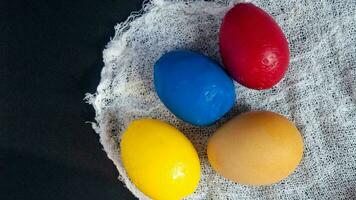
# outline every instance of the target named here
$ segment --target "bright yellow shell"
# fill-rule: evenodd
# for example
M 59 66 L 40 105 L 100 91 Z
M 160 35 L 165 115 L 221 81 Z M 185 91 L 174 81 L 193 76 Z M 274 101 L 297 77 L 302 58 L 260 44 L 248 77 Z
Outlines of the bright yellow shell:
M 241 184 L 252 185 L 269 185 L 280 181 L 285 178 L 293 172 L 301 161 L 303 153 L 303 143 L 301 135 L 293 123 L 286 118 L 276 113 L 263 111 L 251 112 L 242 114 L 228 122 L 215 132 L 208 142 L 207 152 L 209 161 L 214 169 L 220 174 L 226 178 Z
M 121 149 L 121 158 L 125 169 L 130 179 L 137 187 L 141 191 L 148 196 L 156 200 L 175 200 L 180 199 L 194 192 L 198 185 L 200 178 L 200 164 L 197 152 L 191 142 L 178 130 L 172 126 L 159 120 L 147 119 L 142 119 L 131 122 L 127 129 L 123 134 L 120 145 Z

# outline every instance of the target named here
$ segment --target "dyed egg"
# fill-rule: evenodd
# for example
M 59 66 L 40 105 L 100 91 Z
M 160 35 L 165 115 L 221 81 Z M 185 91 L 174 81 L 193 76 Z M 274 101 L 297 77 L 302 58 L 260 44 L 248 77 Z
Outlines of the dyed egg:
M 152 199 L 163 200 L 169 199 L 176 200 L 180 199 L 194 192 L 198 185 L 200 177 L 200 164 L 197 152 L 189 140 L 178 130 L 172 126 L 159 120 L 147 119 L 136 120 L 130 123 L 127 129 L 122 136 L 120 145 L 121 149 L 121 159 L 127 174 L 130 179 L 139 190 Z
M 267 185 L 276 183 L 285 178 L 293 172 L 301 161 L 303 153 L 303 143 L 302 138 L 297 128 L 286 118 L 276 113 L 265 111 L 259 111 L 257 112 L 250 112 L 242 114 L 228 122 L 216 131 L 209 140 L 207 150 L 208 158 L 211 165 L 218 173 L 224 177 L 237 183 L 248 185 Z
M 239 83 L 249 88 L 261 90 L 271 88 L 281 80 L 285 74 L 287 70 L 289 62 L 289 51 L 287 39 L 278 25 L 271 16 L 261 9 L 250 3 L 240 3 L 235 6 L 224 16 L 219 35 L 220 45 L 220 51 L 224 65 L 231 76 Z
M 231 109 L 235 100 L 235 92 L 232 79 L 226 74 L 219 64 L 205 56 L 194 52 L 186 51 L 173 51 L 164 55 L 155 63 L 154 70 L 154 85 L 157 93 L 160 99 L 167 108 L 177 117 L 185 121 L 195 125 L 208 125 L 215 122 Z

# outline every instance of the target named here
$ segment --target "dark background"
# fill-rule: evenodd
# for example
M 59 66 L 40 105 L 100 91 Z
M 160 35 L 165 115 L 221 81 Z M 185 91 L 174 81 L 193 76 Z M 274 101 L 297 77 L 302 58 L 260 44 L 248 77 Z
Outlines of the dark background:
M 57 0 L 49 1 L 40 0 L 16 1 L 5 0 L 0 2 L 0 115 L 0 200 L 32 200 L 73 199 L 78 200 L 135 199 L 127 189 L 117 180 L 118 174 L 113 164 L 106 156 L 98 140 L 98 136 L 85 121 L 93 121 L 95 113 L 92 107 L 82 101 L 86 92 L 94 93 L 100 80 L 100 72 L 103 65 L 102 58 L 102 50 L 114 34 L 114 25 L 126 19 L 130 13 L 141 8 L 142 0 L 94 0 L 66 1 Z

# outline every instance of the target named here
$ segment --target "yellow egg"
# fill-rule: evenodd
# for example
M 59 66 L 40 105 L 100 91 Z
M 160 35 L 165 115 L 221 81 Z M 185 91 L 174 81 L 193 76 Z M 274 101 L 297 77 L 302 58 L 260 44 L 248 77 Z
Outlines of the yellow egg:
M 269 185 L 280 181 L 285 178 L 293 172 L 301 161 L 303 153 L 303 143 L 301 135 L 295 125 L 286 118 L 276 113 L 265 111 L 259 111 L 255 112 L 250 112 L 242 114 L 234 118 L 225 124 L 215 132 L 209 140 L 207 150 L 208 158 L 210 163 L 215 170 L 224 177 L 237 183 L 248 185 Z
M 121 158 L 125 169 L 131 181 L 135 184 L 138 189 L 151 198 L 157 200 L 175 200 L 180 199 L 194 192 L 198 185 L 200 178 L 200 163 L 197 152 L 191 142 L 178 130 L 172 126 L 159 120 L 147 119 L 136 120 L 130 123 L 127 129 L 123 134 L 120 145 L 121 149 Z

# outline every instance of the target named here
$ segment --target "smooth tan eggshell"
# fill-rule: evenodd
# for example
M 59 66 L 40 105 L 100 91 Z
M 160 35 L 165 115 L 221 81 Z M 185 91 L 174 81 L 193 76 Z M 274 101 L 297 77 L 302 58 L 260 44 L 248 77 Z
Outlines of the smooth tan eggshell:
M 279 182 L 293 172 L 301 161 L 303 153 L 303 140 L 298 130 L 293 123 L 283 116 L 276 113 L 265 111 L 257 111 L 242 114 L 229 121 L 216 131 L 209 140 L 207 149 L 208 159 L 213 168 L 222 176 L 237 183 L 249 185 L 267 185 Z

